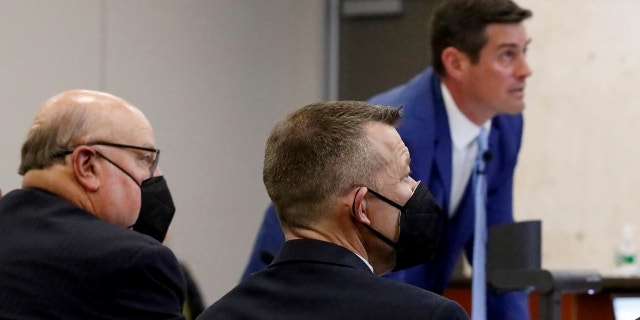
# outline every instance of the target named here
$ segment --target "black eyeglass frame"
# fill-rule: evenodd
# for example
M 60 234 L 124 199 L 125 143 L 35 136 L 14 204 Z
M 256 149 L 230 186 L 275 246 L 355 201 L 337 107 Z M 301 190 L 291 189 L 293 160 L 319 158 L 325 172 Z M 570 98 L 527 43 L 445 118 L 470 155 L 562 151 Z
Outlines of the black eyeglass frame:
M 115 143 L 103 141 L 96 141 L 87 143 L 81 145 L 91 146 L 98 145 L 108 146 L 120 148 L 125 148 L 151 152 L 155 153 L 155 157 L 154 161 L 149 168 L 150 172 L 150 176 L 153 177 L 155 171 L 158 165 L 159 161 L 160 149 L 149 148 L 124 144 Z M 67 151 L 61 154 L 61 156 L 65 156 L 74 152 L 72 151 Z

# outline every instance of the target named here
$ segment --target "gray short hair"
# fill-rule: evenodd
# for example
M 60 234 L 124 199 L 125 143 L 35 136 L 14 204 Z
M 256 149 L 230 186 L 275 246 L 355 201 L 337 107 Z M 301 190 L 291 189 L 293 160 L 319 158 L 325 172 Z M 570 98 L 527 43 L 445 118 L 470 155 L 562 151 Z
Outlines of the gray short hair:
M 45 122 L 35 124 L 30 130 L 21 150 L 21 162 L 18 173 L 23 176 L 28 170 L 45 168 L 57 162 L 61 162 L 64 160 L 63 155 L 77 144 L 81 144 L 80 139 L 88 134 L 89 130 L 92 126 L 93 119 L 85 106 L 78 106 L 73 108 L 64 108 L 58 113 L 54 114 Z
M 395 108 L 382 106 L 374 106 L 358 101 L 336 101 L 308 105 L 292 113 L 284 120 L 274 127 L 266 143 L 263 173 L 264 184 L 281 220 L 292 226 L 305 226 L 316 220 L 335 205 L 335 198 L 359 186 L 376 187 L 375 176 L 381 164 L 366 135 L 365 124 L 377 122 L 395 126 L 401 118 L 401 111 Z

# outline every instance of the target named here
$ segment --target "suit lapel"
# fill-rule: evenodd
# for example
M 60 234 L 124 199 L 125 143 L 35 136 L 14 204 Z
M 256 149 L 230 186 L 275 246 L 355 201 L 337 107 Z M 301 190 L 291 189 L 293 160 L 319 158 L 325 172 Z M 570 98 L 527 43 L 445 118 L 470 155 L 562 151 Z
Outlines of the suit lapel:
M 452 150 L 452 143 L 451 139 L 448 119 L 439 87 L 438 88 L 439 98 L 434 106 L 435 123 L 433 125 L 437 127 L 436 136 L 433 142 L 434 146 L 433 150 L 435 157 L 434 170 L 438 173 L 432 178 L 433 183 L 441 184 L 443 192 L 442 199 L 440 199 L 443 209 L 447 212 L 449 212 L 449 203 L 450 199 L 447 195 L 451 195 L 452 177 L 452 164 L 451 160 Z

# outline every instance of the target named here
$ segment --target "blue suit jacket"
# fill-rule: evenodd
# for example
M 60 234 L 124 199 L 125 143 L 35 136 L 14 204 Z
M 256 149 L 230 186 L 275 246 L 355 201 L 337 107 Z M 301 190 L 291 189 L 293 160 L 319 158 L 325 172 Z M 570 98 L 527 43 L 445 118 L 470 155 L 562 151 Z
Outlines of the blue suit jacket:
M 447 116 L 438 77 L 432 68 L 428 68 L 407 83 L 380 94 L 370 99 L 371 104 L 387 105 L 402 107 L 404 111 L 403 120 L 397 130 L 410 151 L 412 176 L 426 184 L 444 210 L 448 213 L 451 189 L 452 163 L 452 144 Z M 523 120 L 521 115 L 500 115 L 493 118 L 489 139 L 489 149 L 493 156 L 486 169 L 488 186 L 487 221 L 489 226 L 502 223 L 513 222 L 512 203 L 513 176 L 521 141 Z M 470 183 L 454 216 L 447 223 L 447 238 L 445 250 L 441 256 L 433 262 L 391 274 L 386 276 L 439 293 L 443 292 L 449 281 L 461 250 L 465 250 L 469 260 L 472 260 L 474 220 L 474 206 Z M 245 275 L 265 268 L 272 255 L 284 241 L 274 209 L 271 205 L 267 211 L 256 241 Z M 529 319 L 527 294 L 520 292 L 501 294 L 490 291 L 488 297 L 488 319 L 501 319 L 520 320 Z

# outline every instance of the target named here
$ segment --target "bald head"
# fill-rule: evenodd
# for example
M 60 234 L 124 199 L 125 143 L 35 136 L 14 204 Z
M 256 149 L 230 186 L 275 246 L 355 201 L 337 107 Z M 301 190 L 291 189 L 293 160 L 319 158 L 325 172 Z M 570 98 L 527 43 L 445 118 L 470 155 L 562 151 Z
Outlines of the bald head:
M 93 139 L 115 139 L 126 133 L 127 125 L 131 125 L 135 127 L 146 126 L 150 129 L 150 125 L 142 112 L 121 98 L 103 92 L 87 90 L 70 90 L 56 95 L 46 100 L 42 105 L 31 126 L 26 140 L 22 148 L 22 159 L 19 172 L 22 176 L 31 169 L 42 169 L 64 159 L 60 156 L 77 146 L 88 142 Z
M 22 148 L 22 161 L 18 172 L 23 176 L 22 188 L 34 188 L 45 190 L 62 198 L 106 221 L 125 227 L 133 225 L 138 217 L 141 204 L 141 187 L 142 181 L 149 178 L 156 165 L 155 138 L 150 124 L 141 111 L 122 99 L 108 93 L 85 90 L 71 90 L 59 94 L 45 101 L 34 120 Z

